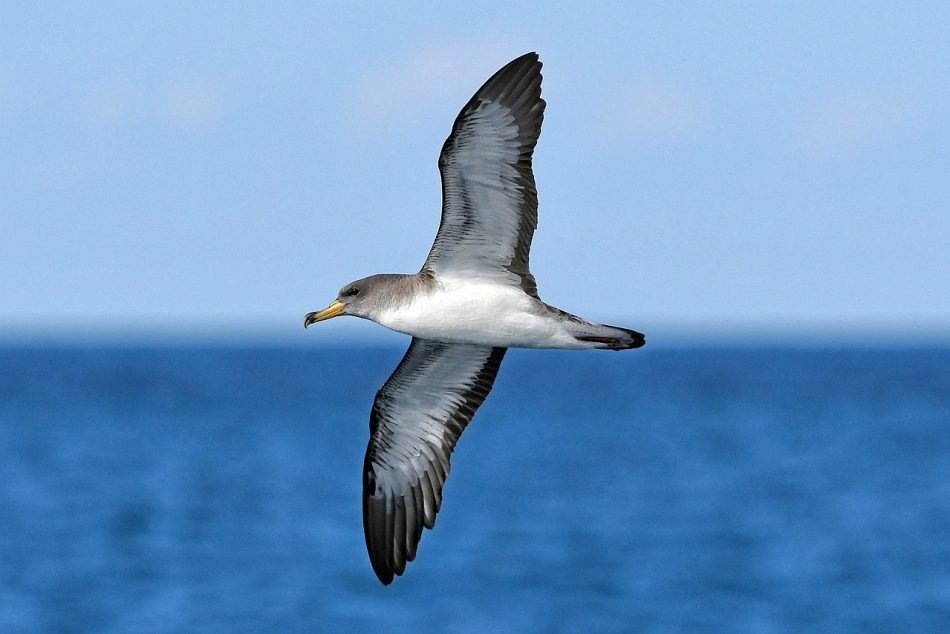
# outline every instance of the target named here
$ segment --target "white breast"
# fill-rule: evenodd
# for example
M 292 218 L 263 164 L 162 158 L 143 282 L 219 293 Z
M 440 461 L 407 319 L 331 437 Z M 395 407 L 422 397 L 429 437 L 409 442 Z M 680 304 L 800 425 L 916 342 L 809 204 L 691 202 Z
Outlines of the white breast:
M 563 326 L 560 321 L 538 311 L 536 300 L 523 293 L 519 287 L 476 280 L 460 280 L 442 279 L 439 287 L 418 296 L 410 304 L 381 313 L 375 321 L 388 328 L 417 337 L 445 342 L 508 347 L 556 348 L 583 347 Z

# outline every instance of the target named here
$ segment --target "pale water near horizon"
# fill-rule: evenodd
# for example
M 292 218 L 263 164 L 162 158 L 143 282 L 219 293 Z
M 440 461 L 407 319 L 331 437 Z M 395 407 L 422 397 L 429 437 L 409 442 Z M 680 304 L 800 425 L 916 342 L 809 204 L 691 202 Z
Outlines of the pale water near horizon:
M 492 394 L 460 441 L 436 530 L 425 532 L 416 561 L 387 589 L 376 581 L 364 551 L 360 512 L 360 478 L 372 398 L 404 352 L 393 347 L 348 349 L 222 348 L 0 348 L 0 632 L 340 632 L 409 631 L 626 632 L 946 631 L 950 617 L 950 350 L 645 349 L 626 353 L 509 351 Z

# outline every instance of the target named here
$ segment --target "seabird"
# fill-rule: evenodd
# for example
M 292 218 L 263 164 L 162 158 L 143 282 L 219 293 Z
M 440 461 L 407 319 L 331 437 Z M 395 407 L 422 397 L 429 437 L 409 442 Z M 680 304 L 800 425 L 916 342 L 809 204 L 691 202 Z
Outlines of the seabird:
M 542 302 L 529 267 L 529 250 L 537 222 L 538 200 L 531 160 L 540 132 L 546 102 L 541 97 L 541 63 L 536 53 L 527 53 L 501 68 L 479 89 L 458 115 L 439 157 L 443 197 L 441 222 L 433 245 L 419 273 L 405 275 L 379 274 L 346 284 L 326 309 L 305 315 L 304 326 L 342 315 L 357 316 L 412 336 L 407 353 L 376 395 L 370 418 L 370 438 L 363 466 L 363 525 L 368 554 L 376 576 L 386 586 L 415 558 L 423 527 L 432 529 L 442 502 L 443 487 L 450 470 L 450 457 L 460 436 L 491 389 L 507 347 L 627 350 L 645 345 L 644 335 L 629 329 L 593 323 Z

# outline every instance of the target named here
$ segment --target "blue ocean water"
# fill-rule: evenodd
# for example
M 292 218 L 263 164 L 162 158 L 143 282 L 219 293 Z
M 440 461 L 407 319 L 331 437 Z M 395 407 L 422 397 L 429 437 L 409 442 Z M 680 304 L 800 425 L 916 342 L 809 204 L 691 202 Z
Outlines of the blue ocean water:
M 126 348 L 0 349 L 0 632 L 370 632 L 375 631 L 528 632 L 626 632 L 947 631 L 950 615 L 950 350 L 645 349 L 629 353 L 509 351 L 492 394 L 460 441 L 436 530 L 424 534 L 417 561 L 387 589 L 375 580 L 364 550 L 360 512 L 360 477 L 372 397 L 402 355 L 402 349 Z

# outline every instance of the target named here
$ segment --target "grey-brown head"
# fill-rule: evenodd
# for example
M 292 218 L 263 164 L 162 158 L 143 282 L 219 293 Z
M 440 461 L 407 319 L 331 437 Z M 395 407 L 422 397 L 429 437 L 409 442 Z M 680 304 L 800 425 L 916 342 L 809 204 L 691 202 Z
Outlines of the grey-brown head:
M 305 316 L 304 323 L 305 328 L 314 323 L 342 315 L 349 315 L 374 320 L 381 310 L 393 305 L 396 301 L 396 293 L 400 281 L 411 276 L 387 274 L 377 274 L 349 283 L 341 289 L 337 297 L 328 307 L 323 310 L 309 313 Z

